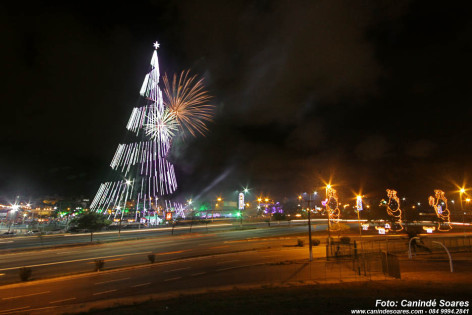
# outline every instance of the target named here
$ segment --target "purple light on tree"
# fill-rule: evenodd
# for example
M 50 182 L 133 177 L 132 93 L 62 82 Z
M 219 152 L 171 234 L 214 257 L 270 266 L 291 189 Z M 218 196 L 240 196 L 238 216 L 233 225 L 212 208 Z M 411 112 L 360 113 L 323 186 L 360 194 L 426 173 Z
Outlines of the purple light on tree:
M 279 201 L 274 204 L 266 204 L 265 206 L 264 213 L 268 214 L 268 213 L 272 214 L 279 213 L 284 213 L 284 211 Z

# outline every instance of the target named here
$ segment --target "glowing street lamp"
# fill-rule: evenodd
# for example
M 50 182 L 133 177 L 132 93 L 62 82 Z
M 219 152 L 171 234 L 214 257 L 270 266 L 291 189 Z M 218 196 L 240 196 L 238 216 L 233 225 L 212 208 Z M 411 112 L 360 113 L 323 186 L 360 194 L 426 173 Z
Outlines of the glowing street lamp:
M 460 196 L 460 200 L 461 210 L 463 213 L 463 201 L 462 196 L 465 192 L 466 191 L 465 188 L 460 188 L 459 192 Z
M 326 186 L 326 210 L 328 218 L 328 245 L 331 251 L 331 235 L 330 226 L 331 224 L 330 215 L 328 211 L 328 201 L 329 203 L 328 196 L 328 190 L 331 189 L 331 186 L 332 185 L 328 184 Z
M 218 202 L 221 202 L 222 201 L 222 197 L 217 197 L 215 204 L 215 207 L 212 207 L 212 223 L 214 220 L 214 208 L 218 207 Z
M 356 200 L 357 200 L 357 204 L 356 208 L 357 208 L 358 221 L 359 227 L 359 232 L 361 238 L 362 236 L 362 228 L 360 218 L 360 211 L 363 210 L 362 203 L 362 197 L 361 195 L 357 195 Z

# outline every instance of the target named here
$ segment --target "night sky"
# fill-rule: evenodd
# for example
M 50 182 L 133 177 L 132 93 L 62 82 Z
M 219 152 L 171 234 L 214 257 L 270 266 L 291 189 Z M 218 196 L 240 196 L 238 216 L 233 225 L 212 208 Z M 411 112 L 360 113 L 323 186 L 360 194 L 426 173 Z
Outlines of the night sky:
M 255 194 L 264 193 L 280 199 L 319 187 L 330 178 L 346 199 L 360 190 L 367 195 L 385 195 L 385 188 L 396 188 L 399 194 L 425 201 L 436 187 L 451 193 L 455 183 L 462 185 L 472 169 L 471 127 L 472 95 L 472 21 L 469 9 L 456 3 L 417 1 L 216 1 L 136 1 L 100 7 L 94 2 L 65 2 L 59 5 L 34 4 L 15 6 L 0 4 L 1 65 L 0 180 L 0 197 L 53 195 L 93 197 L 98 187 L 110 174 L 109 164 L 118 144 L 126 135 L 126 123 L 139 98 L 139 91 L 152 55 L 154 41 L 160 41 L 159 57 L 161 73 L 173 74 L 188 69 L 202 76 L 217 108 L 215 118 L 206 137 L 175 140 L 170 157 L 176 168 L 179 185 L 178 197 L 223 195 L 247 185 Z

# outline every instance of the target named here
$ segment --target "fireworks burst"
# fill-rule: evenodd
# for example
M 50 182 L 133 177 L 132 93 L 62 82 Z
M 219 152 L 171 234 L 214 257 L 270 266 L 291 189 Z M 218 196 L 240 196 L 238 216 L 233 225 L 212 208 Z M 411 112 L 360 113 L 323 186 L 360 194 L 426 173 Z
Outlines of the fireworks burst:
M 203 81 L 195 76 L 190 76 L 188 70 L 182 72 L 178 78 L 175 73 L 171 83 L 166 74 L 163 78 L 165 99 L 165 104 L 181 129 L 187 130 L 193 136 L 199 134 L 204 135 L 208 129 L 205 123 L 212 121 L 214 110 L 214 106 L 206 103 L 212 98 L 204 88 Z
M 172 137 L 174 136 L 178 129 L 178 125 L 174 115 L 167 109 L 161 111 L 156 108 L 152 112 L 151 116 L 148 117 L 148 123 L 144 125 L 146 134 L 147 135 L 154 139 L 165 142 L 169 142 Z

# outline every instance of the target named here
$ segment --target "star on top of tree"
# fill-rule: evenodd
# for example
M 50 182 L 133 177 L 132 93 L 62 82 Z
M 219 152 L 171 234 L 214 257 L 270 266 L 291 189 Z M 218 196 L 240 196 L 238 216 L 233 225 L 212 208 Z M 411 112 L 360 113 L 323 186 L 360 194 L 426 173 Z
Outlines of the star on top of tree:
M 160 46 L 160 44 L 156 41 L 153 45 L 155 49 L 158 49 Z

